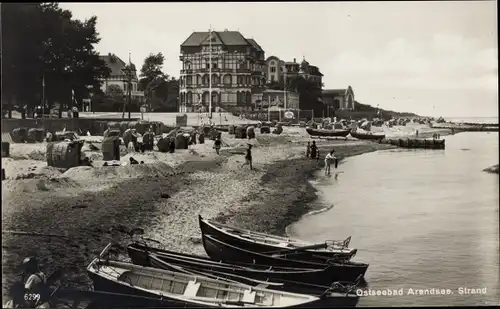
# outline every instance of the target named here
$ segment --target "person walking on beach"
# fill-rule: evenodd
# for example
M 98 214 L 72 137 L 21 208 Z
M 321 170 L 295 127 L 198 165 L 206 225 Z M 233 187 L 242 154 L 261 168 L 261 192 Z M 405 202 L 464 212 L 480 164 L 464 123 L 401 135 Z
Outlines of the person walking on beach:
M 312 159 L 316 158 L 317 154 L 317 149 L 318 151 L 315 141 L 313 141 L 311 146 L 310 147 L 310 156 Z
M 324 160 L 325 162 L 325 175 L 328 175 L 328 177 L 331 173 L 331 164 L 335 162 L 333 161 L 336 159 L 334 155 L 334 150 L 331 151 L 331 152 L 326 155 Z
M 311 145 L 309 141 L 307 143 L 306 153 L 306 157 L 309 158 L 310 154 L 311 148 L 310 149 Z
M 217 154 L 219 155 L 219 154 L 221 147 L 222 142 L 220 138 L 221 137 L 216 137 L 214 144 L 214 148 Z
M 248 149 L 247 147 L 245 158 L 245 162 L 242 166 L 248 165 L 250 166 L 250 170 L 253 170 L 252 161 L 252 155 L 251 151 L 252 145 L 250 144 L 248 144 Z

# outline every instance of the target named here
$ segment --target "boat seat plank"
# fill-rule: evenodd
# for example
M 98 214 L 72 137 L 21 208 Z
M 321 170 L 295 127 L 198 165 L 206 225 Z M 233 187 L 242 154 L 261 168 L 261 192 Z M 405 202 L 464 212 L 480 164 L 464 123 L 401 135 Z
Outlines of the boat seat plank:
M 256 293 L 255 291 L 245 290 L 243 296 L 242 301 L 248 303 L 255 303 L 256 297 Z
M 183 295 L 186 296 L 191 297 L 195 297 L 197 294 L 199 290 L 201 284 L 198 282 L 190 281 L 187 286 L 185 290 Z

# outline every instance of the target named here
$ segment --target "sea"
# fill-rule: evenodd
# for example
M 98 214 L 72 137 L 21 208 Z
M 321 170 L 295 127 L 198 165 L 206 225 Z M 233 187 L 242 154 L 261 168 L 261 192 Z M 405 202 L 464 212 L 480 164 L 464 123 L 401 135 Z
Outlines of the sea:
M 450 306 L 500 305 L 499 212 L 499 174 L 484 173 L 483 169 L 499 163 L 499 137 L 497 132 L 466 132 L 446 137 L 446 150 L 408 150 L 400 149 L 379 151 L 346 158 L 329 178 L 320 170 L 311 182 L 318 192 L 322 210 L 309 213 L 287 228 L 289 236 L 320 243 L 325 240 L 342 240 L 352 235 L 350 246 L 359 250 L 353 260 L 370 264 L 366 276 L 368 296 L 361 297 L 358 306 Z

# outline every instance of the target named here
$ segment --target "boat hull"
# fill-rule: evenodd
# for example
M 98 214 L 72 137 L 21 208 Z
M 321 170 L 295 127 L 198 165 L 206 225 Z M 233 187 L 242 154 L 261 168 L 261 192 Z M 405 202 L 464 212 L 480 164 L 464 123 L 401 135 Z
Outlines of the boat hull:
M 357 133 L 353 131 L 349 134 L 353 137 L 362 140 L 381 140 L 385 138 L 385 134 L 373 134 Z
M 212 235 L 225 243 L 238 247 L 244 248 L 250 251 L 260 253 L 272 252 L 273 251 L 282 250 L 283 248 L 262 243 L 257 243 L 250 240 L 246 240 L 235 237 L 228 233 L 208 224 L 199 215 L 199 224 L 202 234 Z M 306 250 L 299 253 L 293 253 L 294 259 L 300 260 L 315 261 L 323 263 L 330 259 L 349 260 L 358 252 L 355 248 L 354 250 L 348 251 L 344 253 L 330 252 L 314 250 Z
M 99 306 L 103 301 L 102 305 L 113 306 L 119 306 L 119 308 L 124 308 L 153 307 L 160 308 L 183 307 L 196 307 L 201 308 L 206 306 L 201 306 L 195 303 L 188 303 L 163 297 L 163 298 L 156 294 L 137 289 L 131 286 L 119 284 L 112 280 L 107 279 L 88 271 L 88 276 L 93 282 L 94 290 L 99 291 L 114 293 L 125 295 L 131 295 L 135 296 L 134 298 L 130 297 L 119 297 L 111 299 L 104 298 L 99 301 Z
M 325 137 L 347 137 L 348 134 L 349 136 L 350 130 L 321 130 L 309 128 L 306 128 L 307 133 L 312 136 Z
M 321 269 L 285 269 L 281 268 L 269 269 L 269 266 L 253 266 L 250 264 L 239 264 L 219 263 L 206 258 L 175 253 L 171 254 L 169 251 L 152 248 L 146 248 L 140 245 L 132 244 L 127 247 L 128 254 L 134 264 L 150 267 L 162 268 L 169 270 L 174 270 L 165 268 L 165 264 L 154 263 L 154 259 L 150 259 L 150 254 L 154 254 L 158 259 L 167 263 L 171 263 L 179 266 L 203 271 L 214 272 L 226 272 L 244 277 L 262 281 L 283 282 L 309 283 L 313 284 L 330 286 L 333 281 L 330 274 L 329 267 L 326 266 Z
M 287 259 L 249 251 L 226 243 L 210 235 L 203 234 L 202 238 L 204 249 L 211 258 L 218 261 L 229 262 L 235 261 L 239 262 L 252 263 L 264 265 L 285 267 L 306 268 L 320 269 L 325 267 L 325 264 L 301 260 Z M 349 281 L 353 282 L 357 280 L 359 276 L 364 276 L 367 270 L 369 265 L 364 263 L 344 262 L 346 263 L 329 263 L 328 274 L 330 277 L 331 282 L 338 281 Z

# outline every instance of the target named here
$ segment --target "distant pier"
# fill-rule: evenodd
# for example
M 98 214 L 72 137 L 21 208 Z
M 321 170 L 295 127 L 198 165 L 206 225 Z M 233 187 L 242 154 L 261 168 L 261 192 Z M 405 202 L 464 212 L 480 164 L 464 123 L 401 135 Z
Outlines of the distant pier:
M 409 139 L 411 138 L 403 139 L 394 139 L 388 138 L 390 139 L 384 139 L 379 142 L 385 144 L 389 144 L 403 148 L 418 149 L 445 149 L 445 139 Z

